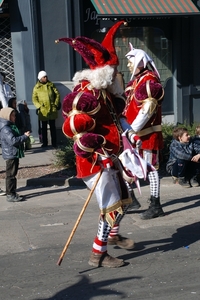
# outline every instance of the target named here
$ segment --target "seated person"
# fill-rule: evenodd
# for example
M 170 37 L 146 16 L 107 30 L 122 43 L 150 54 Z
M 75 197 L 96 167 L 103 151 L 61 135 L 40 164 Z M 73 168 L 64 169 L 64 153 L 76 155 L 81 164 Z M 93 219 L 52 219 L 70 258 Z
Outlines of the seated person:
M 196 136 L 192 137 L 192 143 L 195 144 L 195 147 L 199 147 L 198 146 L 200 147 L 200 125 L 198 125 L 195 130 L 195 135 Z M 194 162 L 199 163 L 200 163 L 200 154 L 196 154 L 198 155 L 193 156 L 191 160 Z M 198 172 L 197 177 L 198 182 L 200 182 L 200 172 L 199 174 Z
M 196 136 L 192 137 L 192 143 L 194 143 L 200 146 L 200 125 L 197 125 L 195 129 L 195 135 Z
M 171 174 L 174 183 L 178 183 L 184 187 L 199 186 L 200 172 L 200 164 L 197 162 L 200 158 L 200 142 L 199 144 L 192 140 L 188 132 L 187 128 L 183 127 L 178 127 L 173 130 L 173 139 L 170 146 L 170 156 L 168 161 L 166 165 L 167 172 Z

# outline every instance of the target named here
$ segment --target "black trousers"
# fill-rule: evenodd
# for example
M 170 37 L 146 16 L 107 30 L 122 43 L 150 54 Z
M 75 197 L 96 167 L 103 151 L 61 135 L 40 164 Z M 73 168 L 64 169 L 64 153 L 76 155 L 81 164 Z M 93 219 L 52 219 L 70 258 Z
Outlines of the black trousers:
M 55 120 L 51 120 L 47 121 L 42 121 L 42 137 L 43 145 L 46 146 L 48 145 L 47 130 L 47 124 L 49 123 L 50 128 L 51 142 L 53 147 L 56 147 L 57 145 L 56 131 Z
M 191 179 L 193 176 L 200 175 L 200 163 L 192 162 L 193 161 L 188 161 L 180 159 L 177 159 L 173 166 L 172 172 L 172 176 L 179 177 L 184 177 L 188 179 Z
M 19 163 L 19 158 L 13 158 L 15 159 L 10 159 L 6 160 L 6 194 L 9 195 L 16 195 L 17 181 L 16 176 L 18 171 Z

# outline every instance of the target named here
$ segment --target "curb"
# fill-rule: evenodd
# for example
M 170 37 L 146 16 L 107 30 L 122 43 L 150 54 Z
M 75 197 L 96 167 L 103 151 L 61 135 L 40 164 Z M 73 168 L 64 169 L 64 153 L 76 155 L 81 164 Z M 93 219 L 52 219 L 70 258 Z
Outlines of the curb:
M 81 187 L 86 187 L 86 186 L 82 179 L 74 177 L 72 177 L 67 179 L 63 178 L 38 178 L 18 179 L 17 181 L 17 185 L 20 186 L 36 187 L 41 186 L 45 187 L 58 186 L 62 186 Z M 171 177 L 170 176 L 168 177 L 162 177 L 161 180 L 161 184 L 170 184 L 172 185 Z M 141 180 L 141 186 L 144 185 L 149 184 L 146 182 L 142 182 Z
M 17 185 L 20 186 L 26 186 L 33 187 L 41 186 L 45 187 L 56 186 L 71 186 L 78 187 L 78 186 L 82 187 L 86 187 L 86 186 L 82 179 L 79 179 L 75 177 L 72 177 L 67 179 L 63 178 L 36 178 L 22 179 L 18 179 L 17 181 Z

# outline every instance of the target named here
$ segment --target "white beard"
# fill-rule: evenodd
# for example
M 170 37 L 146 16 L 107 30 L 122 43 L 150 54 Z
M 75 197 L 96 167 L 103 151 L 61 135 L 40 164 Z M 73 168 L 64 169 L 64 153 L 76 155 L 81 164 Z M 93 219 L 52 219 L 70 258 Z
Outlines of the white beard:
M 108 65 L 107 66 L 100 68 L 99 68 L 92 70 L 88 69 L 75 73 L 74 77 L 73 78 L 74 84 L 75 86 L 84 80 L 88 80 L 89 81 L 91 85 L 91 90 L 92 88 L 101 89 L 107 89 L 111 94 L 119 96 L 123 96 L 124 92 L 124 87 L 122 75 L 119 72 L 113 82 L 113 76 L 114 68 Z
M 79 84 L 80 82 L 84 80 L 88 80 L 90 82 L 91 86 L 91 88 L 101 89 L 105 89 L 109 86 L 113 84 L 112 83 L 114 68 L 108 65 L 107 66 L 99 68 L 92 70 L 88 69 L 75 73 L 73 80 L 75 85 Z

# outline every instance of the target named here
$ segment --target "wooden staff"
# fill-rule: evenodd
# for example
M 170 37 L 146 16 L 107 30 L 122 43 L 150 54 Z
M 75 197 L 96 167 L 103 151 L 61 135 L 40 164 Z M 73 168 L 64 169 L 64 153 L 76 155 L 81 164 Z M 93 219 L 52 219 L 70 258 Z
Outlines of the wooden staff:
M 77 228 L 84 213 L 86 209 L 87 205 L 88 205 L 94 191 L 101 176 L 102 172 L 102 170 L 101 170 L 94 184 L 94 185 L 91 190 L 81 211 L 75 224 L 67 241 L 65 245 L 57 263 L 57 265 L 61 265 L 63 258 L 66 252 L 74 234 Z

